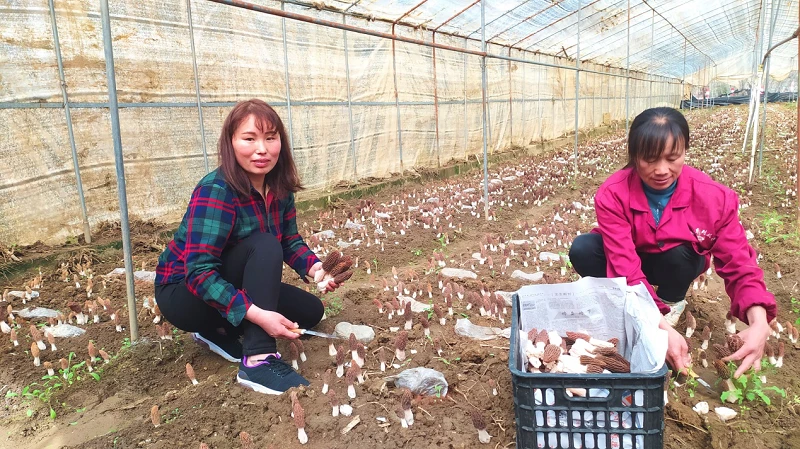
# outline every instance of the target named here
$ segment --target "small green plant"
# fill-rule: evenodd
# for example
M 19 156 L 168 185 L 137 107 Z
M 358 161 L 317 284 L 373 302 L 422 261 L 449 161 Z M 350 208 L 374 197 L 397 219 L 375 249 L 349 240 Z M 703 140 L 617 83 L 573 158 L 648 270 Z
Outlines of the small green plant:
M 441 398 L 441 395 L 443 387 L 441 384 L 434 385 L 435 395 L 437 398 Z
M 442 250 L 444 250 L 447 246 L 447 239 L 444 233 L 437 239 L 438 240 L 441 246 Z
M 418 257 L 422 255 L 423 254 L 423 250 L 418 248 L 411 250 L 412 254 Z
M 688 376 L 686 382 L 686 389 L 688 394 L 690 398 L 694 398 L 696 389 L 698 384 L 697 380 L 693 377 L 692 376 Z
M 325 315 L 330 318 L 339 314 L 343 309 L 343 300 L 337 296 L 333 296 L 328 298 L 324 301 L 325 305 Z
M 785 241 L 791 239 L 794 235 L 796 238 L 796 233 L 792 233 L 786 229 L 785 221 L 788 217 L 786 215 L 782 215 L 775 211 L 771 211 L 757 215 L 765 243 L 772 243 L 778 241 Z
M 764 387 L 759 374 L 751 369 L 737 379 L 732 379 L 734 390 L 726 391 L 722 393 L 720 399 L 724 402 L 731 398 L 735 399 L 740 406 L 746 400 L 749 402 L 760 401 L 767 405 L 771 405 L 771 398 L 765 394 L 768 390 L 779 394 L 782 397 L 786 397 L 786 391 L 776 386 Z M 732 373 L 738 368 L 733 362 L 729 362 L 728 367 Z

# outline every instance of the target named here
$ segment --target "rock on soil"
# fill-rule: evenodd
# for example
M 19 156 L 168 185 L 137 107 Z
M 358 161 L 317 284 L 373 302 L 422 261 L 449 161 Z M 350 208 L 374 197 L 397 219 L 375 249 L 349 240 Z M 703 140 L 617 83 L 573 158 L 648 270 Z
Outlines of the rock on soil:
M 456 321 L 455 330 L 456 334 L 467 337 L 480 340 L 489 340 L 499 338 L 499 337 L 510 338 L 510 327 L 505 329 L 475 325 L 468 318 L 461 318 Z
M 370 326 L 364 325 L 355 325 L 348 322 L 340 322 L 335 327 L 334 334 L 343 339 L 348 339 L 351 333 L 355 334 L 357 340 L 365 344 L 370 343 L 375 337 L 375 332 Z
M 53 337 L 60 338 L 66 338 L 77 337 L 83 335 L 87 331 L 83 329 L 72 325 L 66 324 L 60 324 L 51 328 L 48 328 L 47 332 L 53 335 Z
M 454 268 L 448 268 L 450 267 L 441 269 L 441 275 L 449 277 L 454 277 L 462 279 L 477 279 L 477 274 L 469 270 L 460 269 Z
M 35 307 L 33 308 L 27 308 L 14 312 L 19 316 L 26 319 L 39 318 L 55 318 L 59 316 L 59 311 L 47 308 L 39 307 Z
M 534 282 L 542 281 L 544 274 L 542 271 L 534 273 L 526 273 L 520 270 L 515 270 L 511 275 L 511 279 L 517 279 L 525 281 Z

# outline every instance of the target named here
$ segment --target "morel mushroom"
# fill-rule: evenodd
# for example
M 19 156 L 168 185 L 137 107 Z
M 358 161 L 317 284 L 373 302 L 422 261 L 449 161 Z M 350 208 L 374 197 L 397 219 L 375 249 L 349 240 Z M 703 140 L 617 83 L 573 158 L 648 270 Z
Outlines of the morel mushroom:
M 705 350 L 700 350 L 699 354 L 700 360 L 701 358 L 701 363 L 703 366 L 703 367 L 707 368 L 708 366 L 707 356 Z
M 443 350 L 442 345 L 442 340 L 438 337 L 433 340 L 434 349 L 438 356 L 441 357 L 442 355 Z
M 47 372 L 48 377 L 49 376 L 53 376 L 55 375 L 52 363 L 48 361 L 45 361 L 43 365 Z
M 294 402 L 293 408 L 294 422 L 298 429 L 298 439 L 301 444 L 305 444 L 308 442 L 308 438 L 304 428 L 305 426 L 304 411 L 299 402 Z
M 774 366 L 777 362 L 775 347 L 770 343 L 766 341 L 765 346 L 765 356 L 767 356 L 770 364 Z
M 33 356 L 34 360 L 33 364 L 36 367 L 40 366 L 40 351 L 36 343 L 32 341 L 31 346 L 31 355 Z
M 727 332 L 730 334 L 735 334 L 736 332 L 736 326 L 735 324 L 736 320 L 735 316 L 734 318 L 729 310 L 726 315 L 725 327 Z
M 703 329 L 701 336 L 702 343 L 701 344 L 701 350 L 704 350 L 708 348 L 709 341 L 711 337 L 711 330 L 710 328 L 707 324 Z
M 331 378 L 332 372 L 330 368 L 325 371 L 325 372 L 322 377 L 323 385 L 321 391 L 322 394 L 327 394 L 329 389 L 329 385 L 331 382 Z
M 419 317 L 419 321 L 423 328 L 425 337 L 429 337 L 430 335 L 430 324 L 428 320 L 424 315 L 420 315 Z
M 69 363 L 67 359 L 63 358 L 62 357 L 59 361 L 61 367 L 61 371 L 64 379 L 68 379 L 69 369 Z
M 349 398 L 354 399 L 356 396 L 356 392 L 354 386 L 357 374 L 356 371 L 358 365 L 351 364 L 346 373 L 345 378 L 347 385 L 347 393 Z
M 344 374 L 344 365 L 346 353 L 343 346 L 339 345 L 336 356 L 336 366 L 337 364 L 336 373 L 337 377 L 341 378 Z
M 438 305 L 439 304 L 434 304 L 433 309 L 434 315 L 438 318 L 439 322 L 442 326 L 446 324 L 446 316 L 444 312 Z
M 14 329 L 11 329 L 10 332 L 10 338 L 12 342 L 14 347 L 20 346 L 19 345 L 19 344 L 16 332 Z
M 382 302 L 378 298 L 374 298 L 376 299 L 373 299 L 373 303 L 378 309 L 378 313 L 382 315 L 384 312 L 384 307 Z
M 719 377 L 724 381 L 726 386 L 726 390 L 732 393 L 736 391 L 736 390 L 731 379 L 731 374 L 730 370 L 726 364 L 721 360 L 714 360 L 714 366 L 716 370 Z M 727 402 L 732 403 L 736 402 L 738 399 L 736 394 L 729 394 L 726 400 Z
M 112 314 L 116 332 L 122 332 L 122 326 L 120 320 L 120 316 L 119 309 Z
M 37 329 L 35 325 L 30 325 L 30 331 L 31 339 L 35 342 L 38 347 L 38 349 L 43 351 L 47 348 L 44 342 L 43 343 L 43 338 L 41 332 Z
M 194 370 L 191 364 L 187 362 L 186 367 L 186 372 L 187 376 L 190 380 L 193 385 L 198 385 L 199 383 L 196 378 Z
M 411 409 L 412 403 L 412 394 L 410 390 L 404 388 L 400 401 L 402 410 L 404 414 L 403 419 L 408 427 L 414 424 L 414 418 L 413 413 Z
M 356 364 L 357 364 L 359 368 L 363 367 L 365 363 L 366 351 L 366 347 L 365 349 L 364 345 L 359 342 L 357 346 L 356 355 L 357 356 L 354 360 Z
M 686 329 L 685 335 L 688 339 L 693 335 L 697 325 L 694 317 L 691 312 L 687 310 L 686 313 Z
M 407 330 L 411 330 L 413 325 L 412 318 L 411 302 L 406 302 L 404 309 L 404 314 L 406 317 L 404 329 Z
M 161 423 L 161 417 L 159 413 L 159 409 L 158 405 L 153 405 L 151 409 L 150 418 L 151 416 L 151 422 L 153 423 L 154 427 L 159 427 Z
M 774 367 L 779 368 L 783 366 L 783 361 L 785 350 L 785 345 L 783 341 L 780 341 L 778 344 L 777 360 Z
M 98 351 L 100 356 L 104 361 L 106 364 L 110 363 L 110 359 L 111 359 L 108 353 L 107 353 L 102 349 Z
M 395 341 L 395 357 L 400 361 L 404 361 L 406 357 L 405 351 L 408 340 L 408 333 L 405 331 L 400 331 Z
M 489 380 L 488 378 L 488 385 L 492 392 L 493 397 L 498 395 L 497 388 L 497 383 L 494 378 L 490 378 Z
M 471 418 L 474 426 L 478 431 L 478 437 L 480 442 L 487 445 L 490 441 L 491 436 L 489 434 L 486 429 L 486 424 L 485 420 L 483 416 L 480 412 L 476 410 L 471 410 Z
M 327 256 L 320 269 L 315 274 L 314 280 L 317 284 L 318 291 L 323 292 L 327 290 L 330 281 L 334 281 L 335 283 L 339 284 L 349 279 L 353 275 L 352 271 L 348 271 L 353 263 L 349 256 L 343 256 L 339 251 L 334 251 Z
M 386 364 L 386 358 L 384 348 L 385 347 L 381 346 L 378 351 L 378 358 L 380 365 L 380 370 L 381 372 L 385 372 Z
M 298 359 L 299 357 L 299 351 L 293 340 L 289 345 L 289 349 L 291 364 L 292 368 L 296 371 L 299 371 Z
M 333 390 L 330 390 L 327 394 L 329 398 L 330 404 L 332 408 L 332 416 L 336 418 L 339 414 L 340 408 L 340 406 L 338 398 Z

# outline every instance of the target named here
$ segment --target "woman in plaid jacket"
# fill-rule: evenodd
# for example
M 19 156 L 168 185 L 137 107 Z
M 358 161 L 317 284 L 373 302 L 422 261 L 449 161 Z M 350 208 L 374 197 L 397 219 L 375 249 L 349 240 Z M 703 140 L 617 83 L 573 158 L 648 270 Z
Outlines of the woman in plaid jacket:
M 165 318 L 178 328 L 192 333 L 194 339 L 228 360 L 241 363 L 236 382 L 256 391 L 269 394 L 279 394 L 294 386 L 309 385 L 307 381 L 281 359 L 276 347 L 276 338 L 294 339 L 299 336 L 290 329 L 314 327 L 320 320 L 325 309 L 317 296 L 280 281 L 284 261 L 304 279 L 321 269 L 321 262 L 304 242 L 297 230 L 294 193 L 302 189 L 283 123 L 273 108 L 261 100 L 254 99 L 237 103 L 224 122 L 218 145 L 220 166 L 202 178 L 194 190 L 179 228 L 159 259 L 155 284 L 156 300 Z M 327 289 L 331 291 L 338 286 L 331 280 Z

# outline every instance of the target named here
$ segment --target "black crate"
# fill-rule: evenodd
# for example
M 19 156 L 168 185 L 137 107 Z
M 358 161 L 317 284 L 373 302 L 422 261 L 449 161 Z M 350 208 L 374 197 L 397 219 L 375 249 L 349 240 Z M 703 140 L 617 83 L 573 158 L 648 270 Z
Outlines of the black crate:
M 516 447 L 520 449 L 536 448 L 603 449 L 663 449 L 664 382 L 667 371 L 666 365 L 656 374 L 570 374 L 528 373 L 519 369 L 519 297 L 514 294 L 513 305 L 509 367 L 511 372 L 516 423 Z M 565 391 L 569 388 L 586 389 L 586 397 L 568 396 Z

